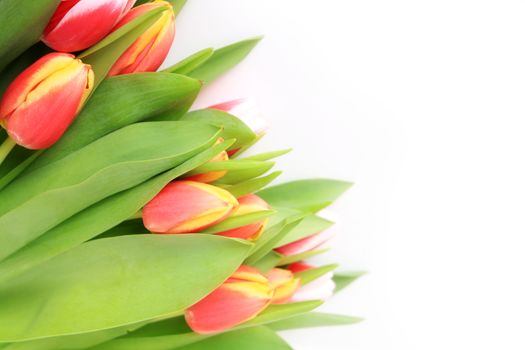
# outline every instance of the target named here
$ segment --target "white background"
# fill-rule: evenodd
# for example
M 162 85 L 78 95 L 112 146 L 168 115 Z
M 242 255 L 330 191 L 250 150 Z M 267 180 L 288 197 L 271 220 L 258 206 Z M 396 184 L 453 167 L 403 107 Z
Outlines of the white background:
M 524 1 L 409 0 L 356 1 L 260 0 L 190 0 L 178 20 L 178 35 L 168 64 L 207 46 L 217 47 L 251 36 L 266 34 L 263 42 L 243 64 L 208 88 L 199 102 L 201 106 L 247 95 L 256 98 L 273 128 L 258 149 L 294 148 L 294 153 L 283 158 L 278 167 L 286 172 L 281 180 L 309 177 L 333 177 L 355 181 L 355 187 L 335 206 L 341 219 L 332 254 L 324 259 L 340 262 L 344 268 L 366 269 L 371 273 L 326 305 L 325 309 L 365 317 L 366 322 L 348 327 L 289 332 L 284 335 L 296 349 L 426 349 L 524 349 L 525 282 L 524 227 L 525 181 L 524 158 L 525 32 Z

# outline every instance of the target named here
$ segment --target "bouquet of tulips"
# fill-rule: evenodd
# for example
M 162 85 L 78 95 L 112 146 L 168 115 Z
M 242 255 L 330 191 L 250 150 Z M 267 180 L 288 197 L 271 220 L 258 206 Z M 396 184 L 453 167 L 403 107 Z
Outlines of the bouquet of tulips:
M 327 251 L 322 246 L 330 238 L 332 222 L 318 214 L 349 187 L 347 182 L 324 179 L 303 180 L 269 186 L 281 173 L 268 173 L 274 165 L 273 159 L 287 153 L 288 149 L 247 156 L 242 154 L 265 134 L 266 126 L 251 100 L 236 100 L 197 110 L 190 109 L 200 90 L 241 61 L 255 46 L 260 38 L 244 40 L 216 50 L 207 48 L 159 72 L 175 37 L 175 20 L 186 1 L 82 0 L 0 0 L 0 122 L 2 126 L 0 153 L 0 350 L 105 349 L 290 349 L 275 332 L 288 329 L 355 323 L 357 318 L 312 311 L 328 298 L 360 276 L 360 272 L 334 272 L 336 265 L 313 266 L 304 260 Z

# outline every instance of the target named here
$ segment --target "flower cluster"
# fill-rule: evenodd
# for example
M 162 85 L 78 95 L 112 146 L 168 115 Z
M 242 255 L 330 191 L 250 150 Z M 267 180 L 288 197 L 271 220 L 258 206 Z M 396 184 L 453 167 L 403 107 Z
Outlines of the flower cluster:
M 248 39 L 217 50 L 204 49 L 159 72 L 175 38 L 175 20 L 185 0 L 16 0 L 34 6 L 29 14 L 12 0 L 0 2 L 0 28 L 5 23 L 26 23 L 0 32 L 0 88 L 0 123 L 3 128 L 0 156 L 0 348 L 28 348 L 87 349 L 134 348 L 138 338 L 144 348 L 181 348 L 198 341 L 208 348 L 222 348 L 218 334 L 235 336 L 241 328 L 250 334 L 264 330 L 268 348 L 280 341 L 274 330 L 304 327 L 304 315 L 361 275 L 334 271 L 337 264 L 317 266 L 305 261 L 328 250 L 323 246 L 333 236 L 332 223 L 319 213 L 350 187 L 348 182 L 325 179 L 302 180 L 269 186 L 281 172 L 268 173 L 275 164 L 274 159 L 290 151 L 284 150 L 246 156 L 245 152 L 268 132 L 268 125 L 252 99 L 236 99 L 196 110 L 190 110 L 201 89 L 241 61 L 261 39 Z M 346 316 L 309 313 L 313 325 L 348 324 L 358 320 Z

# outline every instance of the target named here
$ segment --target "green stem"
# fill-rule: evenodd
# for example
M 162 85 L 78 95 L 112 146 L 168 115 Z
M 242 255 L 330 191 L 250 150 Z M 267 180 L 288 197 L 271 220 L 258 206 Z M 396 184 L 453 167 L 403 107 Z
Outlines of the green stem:
M 131 220 L 138 219 L 142 218 L 142 212 L 140 209 L 139 211 L 128 218 L 127 220 Z
M 0 146 L 0 165 L 2 164 L 16 144 L 16 143 L 12 138 L 8 137 L 7 138 Z

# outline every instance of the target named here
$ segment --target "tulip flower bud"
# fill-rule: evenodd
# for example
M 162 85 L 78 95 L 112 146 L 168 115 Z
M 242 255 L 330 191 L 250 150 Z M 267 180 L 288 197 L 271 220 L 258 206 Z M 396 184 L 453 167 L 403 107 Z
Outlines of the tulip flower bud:
M 249 240 L 256 240 L 262 233 L 269 219 L 265 219 L 260 221 L 240 227 L 217 233 L 218 235 Z M 238 198 L 239 206 L 231 217 L 244 215 L 263 210 L 269 210 L 272 208 L 265 201 L 256 195 L 250 194 Z
M 186 177 L 185 176 L 185 180 L 195 181 L 199 182 L 208 183 L 213 182 L 225 176 L 227 172 L 226 170 L 220 170 L 218 171 L 214 171 L 206 173 L 193 175 Z M 209 161 L 210 162 L 225 161 L 229 159 L 228 155 L 226 151 L 223 151 Z M 216 145 L 224 142 L 224 138 L 219 138 L 216 143 Z
M 131 9 L 122 19 L 117 25 L 117 29 L 132 21 L 136 18 L 156 8 L 164 7 L 165 9 L 159 19 L 136 40 L 123 54 L 116 62 L 111 69 L 108 75 L 110 76 L 140 72 L 152 72 L 157 70 L 166 58 L 173 42 L 175 35 L 175 18 L 172 6 L 169 2 L 158 0 L 153 2 L 144 4 Z
M 255 317 L 270 304 L 274 292 L 266 277 L 255 269 L 247 266 L 241 266 L 235 273 L 220 286 L 207 296 L 186 310 L 185 315 L 186 322 L 194 332 L 205 334 L 214 333 L 224 331 L 238 325 Z
M 19 75 L 8 87 L 0 103 L 0 122 L 14 141 L 24 147 L 31 149 L 41 149 L 48 148 L 58 140 L 72 122 L 93 88 L 94 74 L 90 66 L 83 63 L 70 54 L 62 53 L 51 53 L 38 60 Z
M 329 272 L 324 275 L 298 289 L 294 294 L 291 299 L 292 302 L 298 302 L 312 300 L 327 300 L 332 296 L 336 287 L 335 283 L 333 280 L 333 272 Z M 301 262 L 296 262 L 286 268 L 294 273 L 305 271 L 316 267 L 315 266 Z
M 238 205 L 236 198 L 226 190 L 211 185 L 190 181 L 173 181 L 161 190 L 143 209 L 143 222 L 145 227 L 150 231 L 156 233 L 194 233 L 213 225 L 225 219 Z
M 272 304 L 280 304 L 287 303 L 298 289 L 300 285 L 300 278 L 295 278 L 292 272 L 288 270 L 279 268 L 273 268 L 267 275 L 270 284 L 275 290 L 274 294 L 272 298 Z
M 62 0 L 46 28 L 45 29 L 41 40 L 47 45 L 55 50 L 65 52 L 73 52 L 83 50 L 93 45 L 98 42 L 111 32 L 111 31 L 122 17 L 134 4 L 136 0 Z
M 274 250 L 283 255 L 294 255 L 299 254 L 315 249 L 319 247 L 325 243 L 333 237 L 333 231 L 327 230 L 304 238 L 277 248 Z

